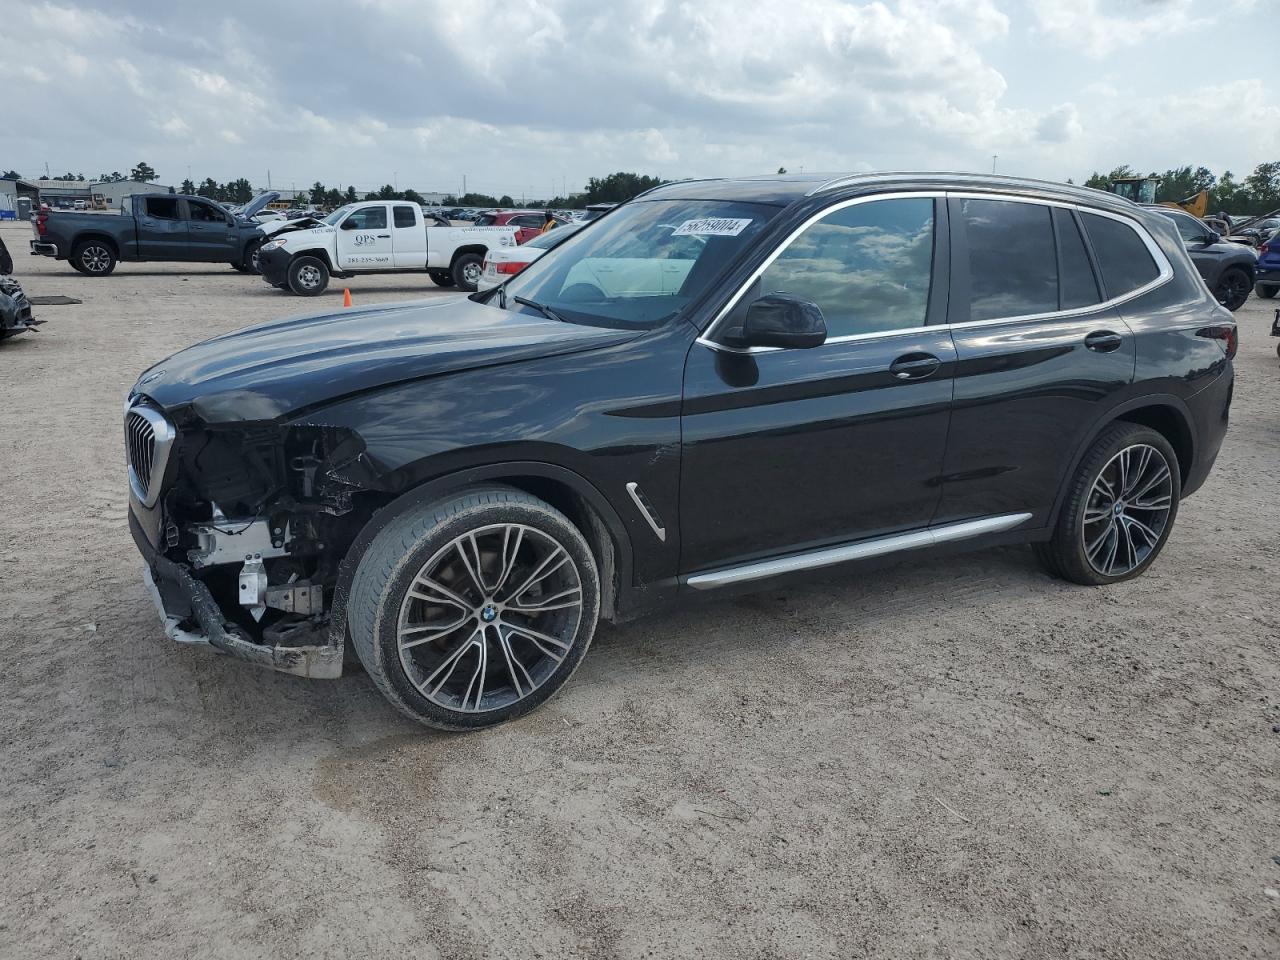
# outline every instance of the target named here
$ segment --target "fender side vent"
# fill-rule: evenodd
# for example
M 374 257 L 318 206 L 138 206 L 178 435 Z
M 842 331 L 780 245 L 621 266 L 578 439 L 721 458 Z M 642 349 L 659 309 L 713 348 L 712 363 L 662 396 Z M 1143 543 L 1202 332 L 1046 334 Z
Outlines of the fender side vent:
M 626 490 L 644 518 L 660 541 L 665 542 L 666 538 L 665 527 L 660 516 L 652 504 L 640 489 L 635 481 L 626 483 Z

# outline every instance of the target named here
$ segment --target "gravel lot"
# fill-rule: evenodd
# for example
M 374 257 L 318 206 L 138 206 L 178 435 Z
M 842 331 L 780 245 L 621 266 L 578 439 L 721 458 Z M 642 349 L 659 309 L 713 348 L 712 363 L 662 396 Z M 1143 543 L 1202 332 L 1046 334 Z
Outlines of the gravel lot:
M 1184 505 L 1164 556 L 1142 580 L 1102 590 L 1069 586 L 1046 578 L 1023 547 L 924 561 L 603 629 L 571 686 L 534 715 L 488 733 L 460 736 L 428 733 L 396 715 L 361 672 L 330 683 L 281 676 L 167 641 L 140 581 L 140 562 L 126 529 L 120 400 L 141 369 L 190 342 L 263 320 L 341 305 L 341 285 L 306 303 L 221 266 L 124 265 L 103 281 L 26 253 L 27 225 L 0 225 L 28 294 L 81 297 L 83 305 L 36 308 L 44 331 L 0 344 L 0 761 L 0 956 L 17 958 L 340 957 L 1099 957 L 1276 958 L 1280 945 L 1280 467 L 1280 377 L 1267 300 L 1244 307 L 1233 425 L 1210 483 Z M 356 303 L 441 295 L 423 275 L 349 280 Z

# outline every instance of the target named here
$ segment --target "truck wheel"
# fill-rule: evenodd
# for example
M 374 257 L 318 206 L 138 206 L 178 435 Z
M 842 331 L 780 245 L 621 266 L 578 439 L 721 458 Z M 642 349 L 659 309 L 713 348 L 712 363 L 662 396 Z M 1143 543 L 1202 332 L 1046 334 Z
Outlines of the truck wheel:
M 314 256 L 299 256 L 291 261 L 287 274 L 289 288 L 298 296 L 315 296 L 324 292 L 329 283 L 329 273 L 324 262 Z
M 477 290 L 482 271 L 483 258 L 479 255 L 474 253 L 468 253 L 460 256 L 454 261 L 451 272 L 454 283 L 459 289 L 469 292 L 473 292 Z
M 245 246 L 243 261 L 231 265 L 236 271 L 243 273 L 256 275 L 261 273 L 258 260 L 259 249 L 263 241 L 252 241 Z
M 348 621 L 353 645 L 368 674 L 388 700 L 402 712 L 426 726 L 455 730 L 483 728 L 518 717 L 548 699 L 569 679 L 590 646 L 599 613 L 600 591 L 597 564 L 583 535 L 562 513 L 536 497 L 510 487 L 492 486 L 459 493 L 441 501 L 419 505 L 390 520 L 375 538 L 359 563 L 351 590 Z
M 90 276 L 106 276 L 113 272 L 117 262 L 116 254 L 107 243 L 97 240 L 87 240 L 78 244 L 72 254 L 72 264 L 79 271 Z
M 430 278 L 437 286 L 444 287 L 450 287 L 454 286 L 454 279 L 449 271 L 437 270 L 429 271 Z
M 1270 299 L 1275 297 L 1280 288 L 1276 286 L 1272 285 L 1256 284 L 1254 289 L 1257 296 L 1264 299 Z

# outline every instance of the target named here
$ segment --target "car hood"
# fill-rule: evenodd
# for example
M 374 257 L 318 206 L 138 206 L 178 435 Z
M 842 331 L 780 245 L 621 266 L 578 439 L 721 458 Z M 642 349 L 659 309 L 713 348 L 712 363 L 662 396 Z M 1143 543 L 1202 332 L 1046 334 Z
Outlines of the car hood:
M 565 354 L 621 343 L 638 336 L 636 332 L 577 325 L 476 303 L 461 296 L 311 315 L 269 323 L 221 336 L 185 349 L 145 371 L 133 389 L 169 410 L 186 406 L 206 423 L 273 420 L 365 391 L 462 370 Z
M 276 201 L 280 198 L 281 194 L 275 191 L 268 191 L 262 193 L 255 197 L 247 204 L 243 208 L 240 212 L 240 216 L 246 219 L 250 219 L 265 208 L 269 204 Z

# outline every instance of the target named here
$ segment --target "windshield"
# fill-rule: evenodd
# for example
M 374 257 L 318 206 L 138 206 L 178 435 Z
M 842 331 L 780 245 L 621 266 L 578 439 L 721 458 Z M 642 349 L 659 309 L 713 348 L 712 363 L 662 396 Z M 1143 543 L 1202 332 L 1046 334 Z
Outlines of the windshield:
M 323 222 L 334 227 L 356 204 L 347 204 L 330 213 L 327 217 L 323 218 Z
M 505 285 L 508 305 L 517 296 L 536 302 L 569 322 L 628 329 L 647 329 L 666 321 L 700 296 L 779 211 L 775 206 L 731 201 L 696 200 L 636 201 L 617 209 L 585 230 L 577 231 L 552 254 L 539 258 Z

